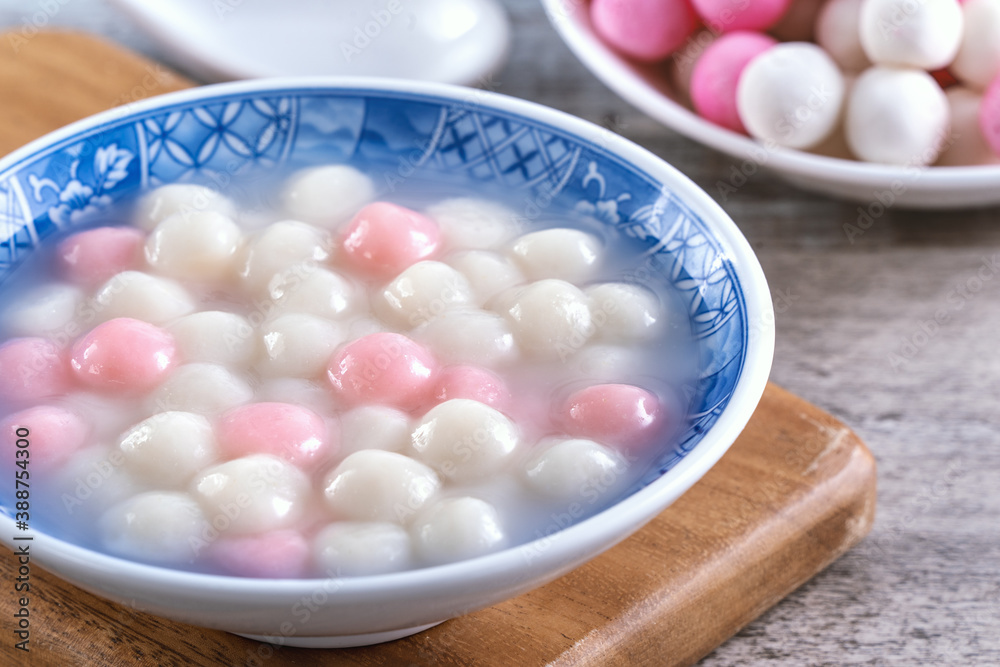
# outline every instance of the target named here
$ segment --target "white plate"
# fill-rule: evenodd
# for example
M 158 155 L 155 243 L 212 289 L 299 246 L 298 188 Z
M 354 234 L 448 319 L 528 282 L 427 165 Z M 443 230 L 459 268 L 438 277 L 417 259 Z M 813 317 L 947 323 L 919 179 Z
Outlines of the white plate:
M 858 218 L 861 224 L 870 224 L 861 214 L 864 210 L 873 221 L 882 215 L 887 207 L 933 209 L 966 208 L 1000 204 L 1000 165 L 951 167 L 901 167 L 866 163 L 777 148 L 769 150 L 756 141 L 713 124 L 701 118 L 677 101 L 667 66 L 644 66 L 628 61 L 606 46 L 595 34 L 589 19 L 588 4 L 585 0 L 542 0 L 550 21 L 570 49 L 600 80 L 626 100 L 668 127 L 688 137 L 731 156 L 737 172 L 751 175 L 759 168 L 770 170 L 802 188 L 863 203 Z M 743 180 L 728 167 L 719 176 L 720 181 L 738 190 Z

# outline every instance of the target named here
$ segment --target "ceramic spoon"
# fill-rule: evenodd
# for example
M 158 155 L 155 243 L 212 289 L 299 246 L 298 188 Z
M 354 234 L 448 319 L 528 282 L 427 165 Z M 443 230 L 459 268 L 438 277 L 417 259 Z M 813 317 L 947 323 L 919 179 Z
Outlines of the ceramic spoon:
M 347 75 L 396 77 L 470 85 L 478 83 L 503 63 L 509 40 L 509 26 L 504 12 L 491 0 L 286 0 L 280 3 L 266 0 L 112 0 L 169 52 L 177 64 L 207 81 L 287 75 Z

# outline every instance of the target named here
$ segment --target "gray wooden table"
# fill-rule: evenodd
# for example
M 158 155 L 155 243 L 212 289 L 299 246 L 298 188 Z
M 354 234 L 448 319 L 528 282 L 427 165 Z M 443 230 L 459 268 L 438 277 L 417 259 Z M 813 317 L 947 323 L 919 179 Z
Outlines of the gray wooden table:
M 766 272 L 777 307 L 777 347 L 771 379 L 836 415 L 855 429 L 872 449 L 879 463 L 879 509 L 874 531 L 862 544 L 707 657 L 702 664 L 712 666 L 767 663 L 777 665 L 869 664 L 1000 665 L 1000 209 L 927 213 L 891 209 L 852 244 L 842 226 L 857 219 L 856 206 L 803 192 L 760 172 L 722 204 L 750 240 Z M 505 0 L 513 25 L 514 43 L 508 65 L 490 83 L 499 92 L 540 102 L 608 127 L 664 157 L 718 199 L 716 181 L 731 168 L 730 159 L 675 134 L 623 102 L 580 65 L 548 25 L 537 0 Z M 156 58 L 170 59 L 140 36 L 108 6 L 97 0 L 70 0 L 47 19 L 47 27 L 73 27 L 97 32 Z M 20 26 L 42 7 L 41 3 L 0 0 L 0 27 Z M 944 312 L 944 324 L 933 325 L 934 317 Z

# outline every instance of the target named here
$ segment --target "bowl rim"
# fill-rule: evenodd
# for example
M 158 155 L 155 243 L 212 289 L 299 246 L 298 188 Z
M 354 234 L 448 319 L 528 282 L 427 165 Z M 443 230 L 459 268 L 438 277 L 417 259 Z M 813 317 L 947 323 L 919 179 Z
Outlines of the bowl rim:
M 630 62 L 607 45 L 593 32 L 586 7 L 588 0 L 541 0 L 551 25 L 581 63 L 604 84 L 624 99 L 656 120 L 681 134 L 737 159 L 749 160 L 762 166 L 796 174 L 801 177 L 839 184 L 856 185 L 860 180 L 875 189 L 892 186 L 901 181 L 910 189 L 938 189 L 959 187 L 964 190 L 1000 187 L 1000 165 L 926 166 L 900 166 L 872 163 L 833 157 L 764 144 L 744 135 L 707 121 L 650 85 L 636 70 L 643 65 Z M 763 152 L 767 157 L 763 160 L 756 158 Z
M 0 178 L 25 159 L 56 150 L 66 140 L 81 140 L 97 131 L 172 105 L 204 101 L 236 94 L 272 94 L 276 92 L 330 91 L 421 98 L 445 104 L 464 104 L 471 98 L 486 111 L 497 111 L 555 127 L 593 150 L 616 158 L 655 182 L 667 184 L 691 211 L 695 212 L 716 235 L 739 280 L 746 310 L 746 353 L 743 368 L 727 406 L 696 447 L 655 481 L 589 518 L 546 537 L 483 556 L 448 564 L 386 574 L 298 579 L 263 579 L 193 572 L 128 560 L 79 546 L 32 529 L 37 561 L 56 564 L 55 571 L 84 569 L 113 576 L 119 589 L 124 582 L 143 582 L 168 590 L 194 593 L 205 590 L 246 599 L 291 599 L 307 595 L 334 578 L 337 583 L 337 599 L 348 602 L 369 599 L 374 595 L 398 596 L 438 587 L 461 588 L 496 579 L 498 573 L 512 573 L 525 568 L 525 548 L 539 548 L 537 560 L 547 568 L 562 571 L 596 555 L 628 536 L 638 528 L 621 533 L 615 526 L 641 526 L 685 492 L 716 463 L 736 439 L 754 412 L 767 384 L 774 348 L 774 311 L 764 273 L 750 245 L 727 213 L 703 190 L 669 163 L 634 143 L 585 120 L 533 102 L 491 92 L 445 84 L 365 77 L 283 77 L 207 85 L 153 97 L 82 119 L 35 140 L 0 160 Z M 0 514 L 0 540 L 13 548 L 14 518 Z M 609 544 L 609 536 L 619 535 Z

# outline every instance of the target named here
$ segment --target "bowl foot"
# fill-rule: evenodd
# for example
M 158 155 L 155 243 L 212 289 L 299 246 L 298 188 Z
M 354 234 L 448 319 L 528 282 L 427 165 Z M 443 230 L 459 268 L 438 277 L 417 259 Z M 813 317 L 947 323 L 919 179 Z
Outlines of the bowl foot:
M 295 636 L 285 637 L 278 635 L 259 635 L 236 633 L 240 636 L 259 641 L 278 645 L 305 648 L 342 648 L 366 646 L 391 641 L 416 634 L 439 624 L 439 622 L 420 626 L 374 633 L 351 635 L 325 636 Z

